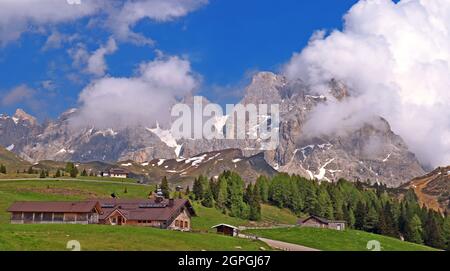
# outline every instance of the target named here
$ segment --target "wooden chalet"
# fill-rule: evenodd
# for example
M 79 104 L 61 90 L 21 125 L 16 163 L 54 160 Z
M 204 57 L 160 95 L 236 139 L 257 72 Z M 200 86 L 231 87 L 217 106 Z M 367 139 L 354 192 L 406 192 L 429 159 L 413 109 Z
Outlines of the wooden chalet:
M 11 224 L 51 224 L 55 223 L 62 224 L 95 224 L 118 225 L 129 225 L 153 227 L 176 230 L 191 231 L 191 217 L 196 215 L 192 206 L 188 200 L 182 199 L 165 199 L 159 197 L 151 199 L 136 200 L 128 199 L 108 199 L 94 200 L 79 202 L 15 202 L 8 210 L 11 214 Z
M 103 213 L 101 214 L 99 223 L 111 225 L 130 225 L 154 227 L 158 228 L 178 230 L 187 231 L 191 231 L 191 217 L 195 216 L 195 212 L 189 201 L 185 199 L 162 199 L 155 198 L 151 199 L 141 200 L 113 199 L 99 200 Z
M 343 231 L 344 229 L 345 231 L 346 223 L 345 221 L 337 220 L 331 220 L 317 216 L 313 215 L 310 216 L 304 219 L 300 219 L 298 222 L 298 225 L 304 227 L 325 228 Z
M 238 236 L 239 232 L 239 229 L 236 227 L 231 225 L 225 224 L 219 224 L 214 226 L 213 225 L 212 229 L 216 229 L 218 234 L 221 234 L 231 236 Z
M 116 178 L 120 178 L 127 179 L 130 173 L 129 171 L 121 168 L 113 168 L 109 170 L 108 175 L 109 177 Z

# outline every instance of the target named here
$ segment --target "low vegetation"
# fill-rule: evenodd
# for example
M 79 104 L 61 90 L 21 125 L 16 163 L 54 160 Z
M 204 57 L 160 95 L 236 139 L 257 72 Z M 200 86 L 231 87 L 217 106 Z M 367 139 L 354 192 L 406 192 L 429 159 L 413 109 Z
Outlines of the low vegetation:
M 221 251 L 238 251 L 240 250 L 251 251 L 261 250 L 261 246 L 264 250 L 270 249 L 261 242 L 244 239 L 228 237 L 210 233 L 190 233 L 140 227 L 117 227 L 98 225 L 12 225 L 0 224 L 0 250 L 17 251 L 49 250 L 54 251 L 67 250 L 67 242 L 71 240 L 75 240 L 79 241 L 83 251 L 101 250 L 120 251 L 198 251 L 202 250 Z
M 393 238 L 366 232 L 355 230 L 336 231 L 336 230 L 299 227 L 293 228 L 274 229 L 254 230 L 249 230 L 245 233 L 250 233 L 262 237 L 301 245 L 325 251 L 368 251 L 367 243 L 372 240 L 380 242 L 382 252 L 383 251 L 431 251 L 436 249 L 425 246 L 412 243 L 406 242 Z M 369 248 L 374 250 L 374 247 Z

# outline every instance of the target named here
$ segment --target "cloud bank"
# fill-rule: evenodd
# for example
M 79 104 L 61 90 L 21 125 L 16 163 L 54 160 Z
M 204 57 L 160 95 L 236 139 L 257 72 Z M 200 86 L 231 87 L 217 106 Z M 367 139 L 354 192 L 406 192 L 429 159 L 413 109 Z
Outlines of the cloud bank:
M 192 93 L 200 84 L 200 77 L 193 72 L 189 61 L 174 56 L 172 57 L 162 57 L 150 62 L 141 64 L 135 76 L 127 78 L 106 77 L 96 80 L 82 91 L 79 98 L 80 107 L 76 115 L 70 120 L 74 127 L 91 126 L 102 129 L 107 128 L 122 129 L 139 125 L 146 126 L 153 126 L 156 122 L 164 123 L 170 120 L 170 110 L 176 99 Z
M 291 79 L 301 78 L 311 85 L 315 91 L 324 93 L 330 79 L 334 78 L 343 82 L 350 87 L 352 98 L 342 103 L 331 101 L 328 105 L 317 108 L 307 125 L 310 134 L 322 134 L 339 132 L 344 128 L 354 128 L 375 115 L 381 115 L 390 122 L 394 131 L 402 136 L 424 165 L 434 166 L 450 164 L 450 0 L 402 0 L 396 4 L 390 0 L 361 0 L 351 8 L 345 16 L 345 25 L 342 31 L 334 31 L 327 35 L 322 30 L 314 34 L 308 46 L 299 53 L 295 54 L 284 68 L 284 73 Z
M 140 21 L 144 19 L 148 19 L 161 22 L 169 21 L 186 15 L 191 12 L 208 3 L 208 0 L 81 0 L 81 4 L 69 4 L 69 1 L 63 0 L 2 0 L 0 3 L 0 45 L 4 45 L 20 38 L 23 33 L 29 31 L 42 32 L 46 32 L 46 28 L 58 24 L 72 22 L 87 17 L 95 19 L 93 25 L 98 25 L 105 29 L 109 30 L 117 40 L 143 44 L 152 44 L 151 39 L 137 33 L 133 32 L 132 28 Z

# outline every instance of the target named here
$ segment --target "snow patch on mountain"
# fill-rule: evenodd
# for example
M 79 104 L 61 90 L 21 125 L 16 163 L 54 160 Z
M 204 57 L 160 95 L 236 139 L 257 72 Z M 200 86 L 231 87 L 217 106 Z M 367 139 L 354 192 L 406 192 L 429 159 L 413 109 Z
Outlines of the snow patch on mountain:
M 333 158 L 329 160 L 319 169 L 319 173 L 316 175 L 314 175 L 315 178 L 319 180 L 329 179 L 325 177 L 326 171 L 326 167 L 336 159 L 334 158 Z
M 15 145 L 13 144 L 12 144 L 6 148 L 6 150 L 11 151 L 14 149 Z
M 174 149 L 176 156 L 176 157 L 180 157 L 181 152 L 182 148 L 182 145 L 178 143 L 172 134 L 170 130 L 164 130 L 160 128 L 159 124 L 157 124 L 157 127 L 153 129 L 149 128 L 147 128 L 147 130 L 154 134 L 158 136 L 162 142 L 166 144 L 169 147 Z

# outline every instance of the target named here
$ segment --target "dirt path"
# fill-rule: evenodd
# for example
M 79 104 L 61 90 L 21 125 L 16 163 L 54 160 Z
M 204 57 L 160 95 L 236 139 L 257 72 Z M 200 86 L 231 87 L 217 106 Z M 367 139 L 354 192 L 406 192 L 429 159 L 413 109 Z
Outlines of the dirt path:
M 289 243 L 265 238 L 257 237 L 249 235 L 240 234 L 239 237 L 242 238 L 251 239 L 255 239 L 261 241 L 265 243 L 269 246 L 275 249 L 286 251 L 319 251 L 319 250 L 300 245 L 296 244 Z
M 287 251 L 319 251 L 319 250 L 303 246 L 295 244 L 285 242 L 274 240 L 263 238 L 259 238 L 257 239 L 265 243 L 271 247 L 273 248 L 282 250 Z

